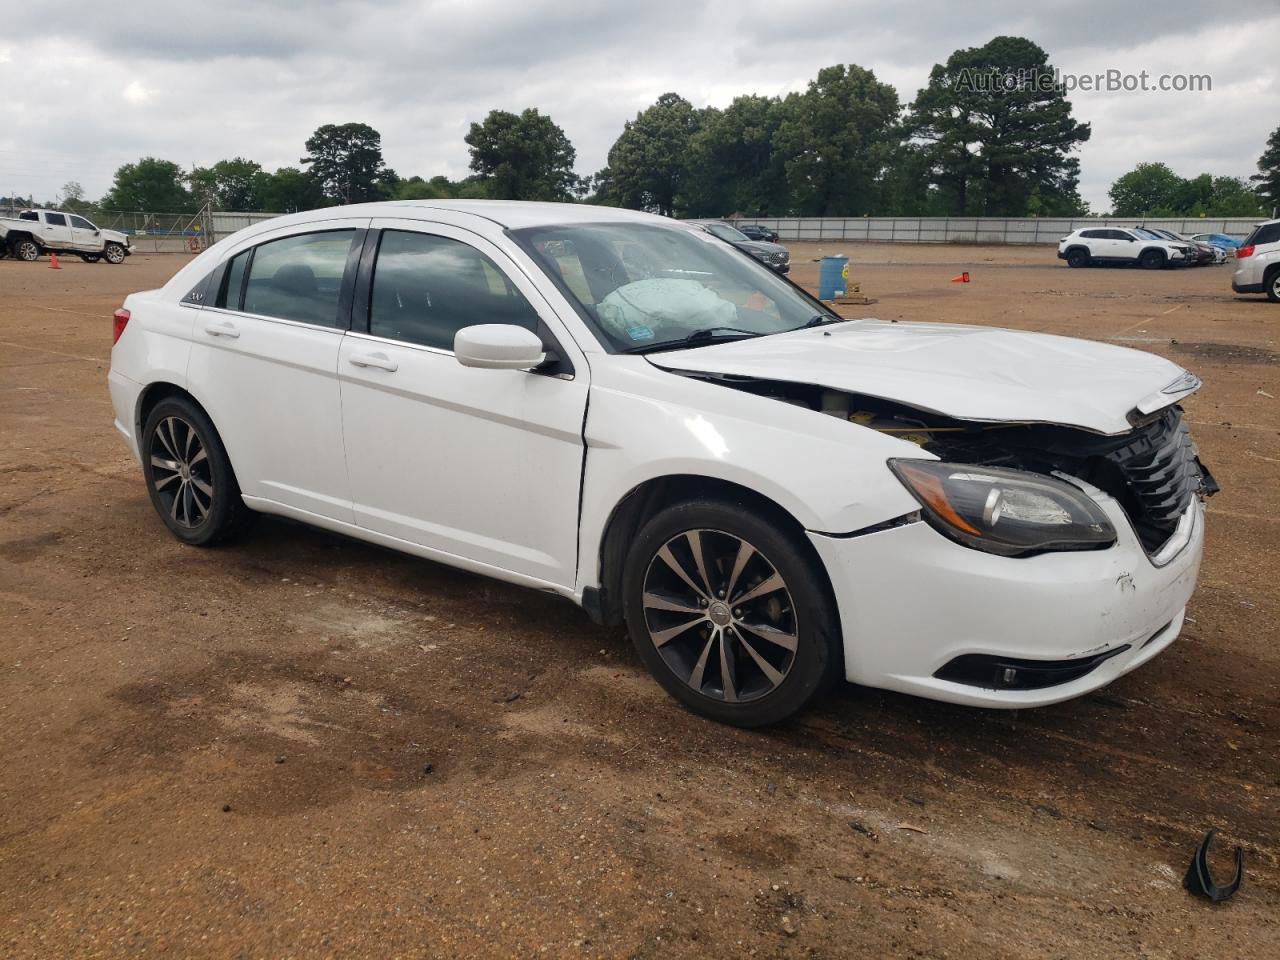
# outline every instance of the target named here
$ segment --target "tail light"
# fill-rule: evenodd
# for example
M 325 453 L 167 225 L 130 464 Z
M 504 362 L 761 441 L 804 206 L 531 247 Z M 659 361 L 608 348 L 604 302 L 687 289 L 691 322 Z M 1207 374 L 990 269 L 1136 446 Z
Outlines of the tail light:
M 1251 245 L 1239 247 L 1236 252 L 1236 256 L 1238 259 L 1252 256 L 1255 250 L 1255 246 L 1251 244 Z
M 112 340 L 113 347 L 118 342 L 131 316 L 130 311 L 124 308 L 120 308 L 115 311 L 113 315 Z

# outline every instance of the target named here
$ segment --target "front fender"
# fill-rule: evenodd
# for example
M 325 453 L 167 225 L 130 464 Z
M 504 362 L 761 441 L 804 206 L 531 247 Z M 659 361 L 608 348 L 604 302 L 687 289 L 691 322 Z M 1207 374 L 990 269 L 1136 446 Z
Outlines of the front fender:
M 917 510 L 919 505 L 887 468 L 884 462 L 894 456 L 930 457 L 911 443 L 806 408 L 657 369 L 642 358 L 616 357 L 595 366 L 585 429 L 586 451 L 581 514 L 579 587 L 598 585 L 600 544 L 615 507 L 645 482 L 668 476 L 700 476 L 741 485 L 777 502 L 807 530 L 834 533 L 851 532 Z

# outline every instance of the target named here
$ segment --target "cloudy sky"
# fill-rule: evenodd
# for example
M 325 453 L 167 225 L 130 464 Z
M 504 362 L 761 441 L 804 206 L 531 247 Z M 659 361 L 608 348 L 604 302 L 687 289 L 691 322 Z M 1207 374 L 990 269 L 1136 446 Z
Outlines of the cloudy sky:
M 552 0 L 134 0 L 6 4 L 0 44 L 0 191 L 51 198 L 68 179 L 81 182 L 91 198 L 104 193 L 116 166 L 148 154 L 190 166 L 242 154 L 270 168 L 297 164 L 310 131 L 326 122 L 364 121 L 381 131 L 386 161 L 403 176 L 466 175 L 468 158 L 463 135 L 492 108 L 536 107 L 561 125 L 577 148 L 579 173 L 599 170 L 623 123 L 665 91 L 677 91 L 697 105 L 726 105 L 737 94 L 800 91 L 821 66 L 842 62 L 870 67 L 908 102 L 950 52 L 1005 34 L 1024 35 L 1047 49 L 1052 64 L 1067 73 L 1209 74 L 1212 92 L 1078 92 L 1071 95 L 1076 116 L 1093 124 L 1093 138 L 1082 150 L 1082 194 L 1095 209 L 1106 209 L 1109 182 L 1141 160 L 1162 160 L 1182 174 L 1251 175 L 1268 134 L 1280 124 L 1280 61 L 1265 39 L 1280 36 L 1280 3 L 1222 4 L 1165 0 L 1155 6 L 1115 2 L 965 4 L 947 0 L 919 0 L 909 3 L 762 0 L 646 0 L 642 3 Z

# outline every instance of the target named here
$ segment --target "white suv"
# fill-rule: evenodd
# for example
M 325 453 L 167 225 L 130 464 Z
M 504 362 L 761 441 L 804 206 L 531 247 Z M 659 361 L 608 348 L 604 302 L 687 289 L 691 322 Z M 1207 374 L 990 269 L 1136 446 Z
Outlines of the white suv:
M 1041 334 L 948 324 L 844 320 L 807 293 L 709 234 L 667 218 L 597 206 L 487 201 L 411 201 L 323 209 L 265 221 L 218 242 L 158 289 L 131 295 L 116 316 L 109 382 L 116 428 L 139 460 L 150 499 L 167 528 L 184 543 L 207 546 L 236 532 L 253 511 L 278 515 L 573 600 L 599 622 L 626 625 L 641 659 L 673 697 L 722 722 L 759 726 L 789 716 L 837 678 L 965 704 L 1012 708 L 1062 701 L 1100 687 L 1154 657 L 1178 636 L 1205 540 L 1202 498 L 1216 488 L 1194 449 L 1178 402 L 1200 386 L 1195 375 L 1153 353 Z
M 1236 267 L 1232 281 L 1232 289 L 1238 293 L 1266 293 L 1271 302 L 1280 302 L 1280 220 L 1272 220 L 1259 224 L 1236 252 Z
M 1058 258 L 1065 260 L 1070 267 L 1080 267 L 1104 263 L 1134 264 L 1151 269 L 1195 263 L 1195 252 L 1191 244 L 1172 241 L 1140 228 L 1093 227 L 1076 230 L 1059 241 Z

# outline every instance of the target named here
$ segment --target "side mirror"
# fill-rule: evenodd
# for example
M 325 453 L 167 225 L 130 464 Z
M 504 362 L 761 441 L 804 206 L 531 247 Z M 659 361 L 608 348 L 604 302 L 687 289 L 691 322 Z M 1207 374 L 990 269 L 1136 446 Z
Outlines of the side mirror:
M 525 370 L 541 366 L 548 358 L 539 336 L 528 329 L 508 324 L 480 324 L 463 328 L 455 333 L 454 352 L 459 363 L 464 366 L 477 368 Z

